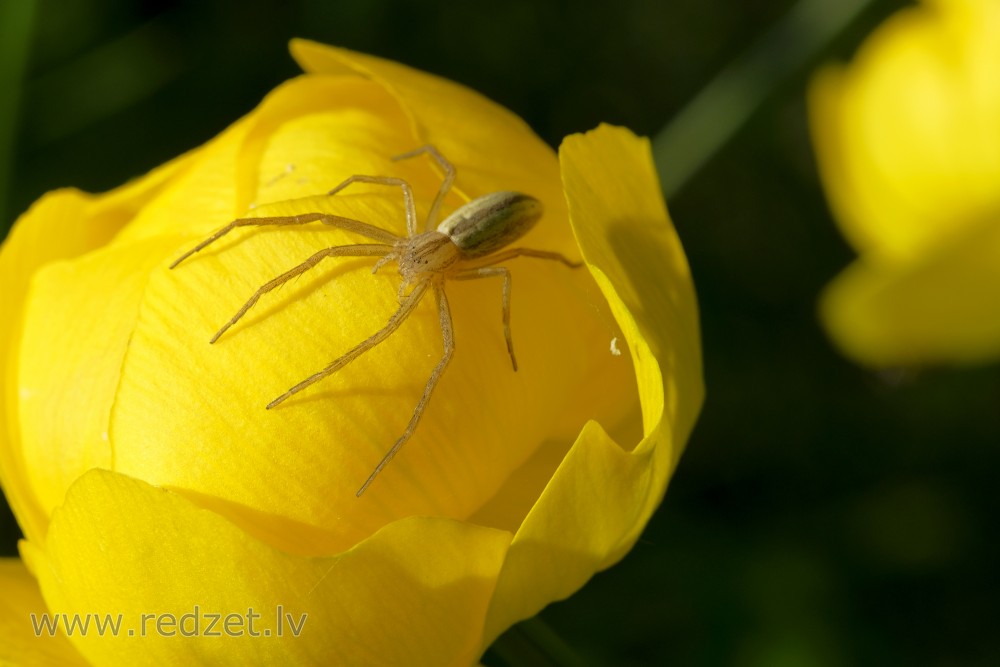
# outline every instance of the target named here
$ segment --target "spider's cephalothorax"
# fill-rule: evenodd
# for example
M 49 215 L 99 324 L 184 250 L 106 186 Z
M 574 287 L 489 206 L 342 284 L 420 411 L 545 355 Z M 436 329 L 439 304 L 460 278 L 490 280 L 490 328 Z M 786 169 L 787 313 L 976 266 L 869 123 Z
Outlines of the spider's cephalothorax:
M 437 231 L 429 231 L 399 241 L 394 252 L 384 258 L 397 261 L 399 273 L 403 278 L 404 285 L 413 285 L 423 280 L 443 277 L 461 258 L 461 251 L 447 236 Z
M 424 231 L 419 233 L 412 191 L 408 183 L 400 178 L 353 175 L 328 193 L 334 195 L 351 184 L 358 182 L 400 187 L 403 193 L 407 225 L 407 237 L 401 237 L 362 221 L 318 212 L 282 217 L 243 218 L 235 220 L 178 258 L 170 269 L 237 227 L 274 225 L 279 226 L 297 225 L 316 221 L 360 235 L 376 242 L 329 247 L 319 251 L 305 261 L 261 286 L 244 305 L 211 339 L 212 344 L 229 328 L 242 318 L 260 297 L 313 267 L 326 257 L 347 256 L 378 256 L 373 272 L 391 261 L 397 262 L 402 279 L 398 295 L 400 306 L 384 327 L 318 372 L 298 383 L 267 405 L 268 410 L 316 382 L 334 373 L 390 336 L 412 312 L 429 289 L 435 293 L 444 345 L 443 356 L 435 367 L 403 433 L 388 451 L 355 495 L 360 496 L 414 432 L 429 399 L 454 352 L 453 326 L 445 290 L 446 281 L 499 277 L 503 279 L 502 312 L 504 334 L 513 369 L 517 370 L 510 331 L 510 307 L 511 275 L 507 268 L 495 265 L 506 260 L 522 256 L 560 261 L 573 269 L 583 265 L 555 252 L 505 247 L 528 232 L 540 218 L 543 210 L 541 202 L 529 195 L 513 192 L 496 192 L 482 196 L 460 207 L 434 228 L 440 207 L 454 180 L 455 168 L 432 146 L 428 145 L 394 158 L 402 160 L 427 153 L 441 166 L 445 176 L 429 211 Z

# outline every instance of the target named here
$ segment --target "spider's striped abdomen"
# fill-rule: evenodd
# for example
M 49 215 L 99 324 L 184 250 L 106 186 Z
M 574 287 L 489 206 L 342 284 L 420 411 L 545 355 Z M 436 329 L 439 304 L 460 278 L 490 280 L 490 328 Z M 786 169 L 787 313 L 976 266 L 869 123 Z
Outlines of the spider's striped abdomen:
M 509 244 L 529 231 L 540 218 L 543 212 L 543 205 L 538 199 L 522 193 L 501 191 L 482 196 L 460 207 L 438 226 L 437 231 L 449 237 L 466 258 L 484 257 Z

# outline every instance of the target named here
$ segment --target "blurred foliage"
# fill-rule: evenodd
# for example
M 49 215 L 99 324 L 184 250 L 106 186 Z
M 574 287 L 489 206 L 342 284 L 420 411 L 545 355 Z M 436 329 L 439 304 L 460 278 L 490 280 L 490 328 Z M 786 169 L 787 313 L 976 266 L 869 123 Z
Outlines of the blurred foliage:
M 803 84 L 814 59 L 776 65 L 791 75 L 767 95 L 744 129 L 668 202 L 691 262 L 702 310 L 708 400 L 663 506 L 630 556 L 574 596 L 543 611 L 542 619 L 591 664 L 652 665 L 817 666 L 851 664 L 1000 665 L 996 567 L 1000 541 L 991 525 L 1000 508 L 993 479 L 1000 460 L 1000 373 L 996 367 L 873 374 L 838 357 L 819 329 L 814 312 L 817 292 L 852 257 L 827 213 L 814 168 L 805 122 Z M 716 74 L 737 60 L 792 8 L 790 0 L 647 0 L 475 3 L 403 0 L 355 2 L 237 0 L 37 0 L 13 158 L 8 203 L 2 219 L 8 223 L 45 191 L 68 184 L 94 191 L 106 190 L 206 140 L 251 108 L 274 86 L 297 72 L 285 48 L 289 36 L 301 36 L 389 57 L 470 85 L 518 112 L 553 146 L 565 135 L 607 121 L 653 136 Z M 869 30 L 904 0 L 877 0 L 819 55 L 847 57 Z M 1 552 L 15 554 L 16 525 L 5 516 Z M 17 82 L 19 73 L 6 70 L 0 82 Z M 491 651 L 486 664 L 503 664 L 503 658 Z

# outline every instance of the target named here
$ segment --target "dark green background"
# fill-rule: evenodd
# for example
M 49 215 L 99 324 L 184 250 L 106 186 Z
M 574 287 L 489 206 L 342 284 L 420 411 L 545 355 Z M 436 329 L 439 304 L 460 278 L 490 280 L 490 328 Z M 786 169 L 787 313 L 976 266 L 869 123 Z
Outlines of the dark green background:
M 804 83 L 815 59 L 799 63 L 739 134 L 668 202 L 692 266 L 701 308 L 708 399 L 663 506 L 630 556 L 569 600 L 549 607 L 541 617 L 589 663 L 613 665 L 1000 665 L 997 599 L 997 494 L 992 491 L 1000 456 L 1000 376 L 996 366 L 961 370 L 933 369 L 876 375 L 841 359 L 817 326 L 817 292 L 853 257 L 829 217 L 816 174 L 805 121 Z M 69 185 L 103 191 L 207 140 L 254 106 L 267 91 L 297 71 L 285 48 L 289 37 L 301 36 L 389 57 L 470 85 L 518 112 L 551 144 L 605 120 L 653 136 L 718 72 L 744 52 L 793 6 L 788 0 L 650 0 L 454 3 L 439 0 L 346 2 L 237 0 L 132 2 L 45 0 L 37 2 L 4 225 L 48 189 Z M 905 2 L 877 0 L 847 32 L 819 51 L 822 59 L 848 56 L 871 27 Z M 2 517 L 0 551 L 13 555 L 18 532 L 11 517 Z M 504 664 L 492 653 L 487 664 Z

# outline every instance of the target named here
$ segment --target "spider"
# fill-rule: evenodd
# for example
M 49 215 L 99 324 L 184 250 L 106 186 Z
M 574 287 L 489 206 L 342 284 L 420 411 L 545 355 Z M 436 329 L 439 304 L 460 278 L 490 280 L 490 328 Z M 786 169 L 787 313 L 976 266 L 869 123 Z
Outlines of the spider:
M 397 295 L 399 306 L 385 326 L 322 369 L 293 386 L 266 406 L 269 410 L 302 390 L 336 372 L 392 335 L 414 310 L 429 290 L 435 294 L 444 349 L 442 357 L 434 368 L 405 430 L 383 457 L 355 495 L 359 498 L 415 431 L 434 390 L 452 358 L 455 348 L 452 317 L 445 291 L 445 282 L 452 280 L 469 280 L 502 277 L 502 322 L 507 349 L 515 373 L 518 369 L 510 331 L 511 275 L 509 269 L 496 264 L 518 257 L 529 257 L 558 261 L 573 269 L 583 266 L 559 253 L 519 247 L 505 248 L 532 228 L 544 212 L 542 203 L 530 195 L 505 191 L 490 193 L 462 205 L 435 227 L 440 208 L 455 179 L 456 168 L 431 144 L 392 158 L 402 160 L 428 154 L 444 171 L 444 177 L 428 213 L 423 233 L 419 231 L 411 186 L 401 178 L 379 176 L 353 175 L 328 192 L 333 196 L 356 182 L 401 188 L 403 197 L 408 236 L 401 237 L 373 225 L 354 219 L 318 212 L 289 216 L 236 219 L 179 257 L 170 265 L 170 269 L 238 227 L 299 225 L 317 221 L 370 239 L 376 242 L 327 247 L 261 286 L 237 312 L 209 341 L 214 343 L 252 308 L 262 296 L 312 268 L 325 258 L 347 256 L 379 257 L 371 273 L 394 260 L 402 279 Z

